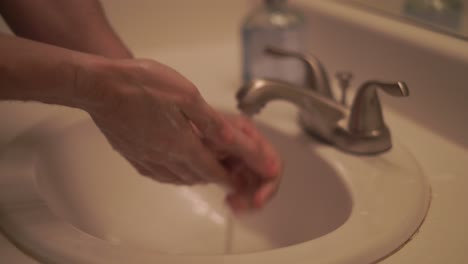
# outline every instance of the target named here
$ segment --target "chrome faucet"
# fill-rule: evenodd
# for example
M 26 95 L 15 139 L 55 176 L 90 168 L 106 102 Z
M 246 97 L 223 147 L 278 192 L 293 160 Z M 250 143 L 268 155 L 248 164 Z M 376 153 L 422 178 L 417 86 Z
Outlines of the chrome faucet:
M 247 115 L 257 114 L 267 103 L 273 100 L 285 100 L 292 103 L 300 108 L 299 121 L 301 126 L 310 134 L 345 151 L 358 154 L 374 154 L 386 151 L 392 147 L 390 132 L 384 122 L 380 102 L 376 91 L 378 87 L 392 96 L 405 97 L 409 95 L 409 90 L 404 82 L 388 83 L 376 81 L 368 81 L 359 87 L 351 107 L 347 107 L 342 99 L 341 103 L 334 99 L 330 87 L 326 71 L 318 59 L 311 55 L 303 55 L 298 53 L 270 47 L 264 51 L 272 56 L 295 58 L 303 62 L 306 69 L 306 84 L 303 88 L 284 81 L 268 79 L 255 79 L 243 85 L 237 93 L 238 107 Z M 347 73 L 338 75 L 340 85 L 345 96 L 351 75 Z

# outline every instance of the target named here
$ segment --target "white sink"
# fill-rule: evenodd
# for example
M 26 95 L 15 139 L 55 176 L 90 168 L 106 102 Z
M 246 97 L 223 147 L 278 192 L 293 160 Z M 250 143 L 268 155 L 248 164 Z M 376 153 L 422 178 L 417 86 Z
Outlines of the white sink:
M 371 263 L 387 256 L 409 240 L 422 222 L 428 209 L 430 188 L 415 159 L 397 142 L 391 151 L 375 157 L 353 156 L 323 145 L 304 135 L 292 135 L 271 127 L 267 124 L 259 123 L 260 129 L 273 143 L 283 156 L 286 166 L 284 178 L 280 191 L 271 203 L 260 212 L 234 217 L 224 204 L 225 191 L 217 186 L 177 187 L 157 183 L 141 176 L 121 157 L 111 149 L 106 140 L 89 119 L 58 128 L 59 118 L 42 124 L 13 141 L 0 155 L 0 226 L 8 237 L 27 253 L 47 263 L 318 263 Z

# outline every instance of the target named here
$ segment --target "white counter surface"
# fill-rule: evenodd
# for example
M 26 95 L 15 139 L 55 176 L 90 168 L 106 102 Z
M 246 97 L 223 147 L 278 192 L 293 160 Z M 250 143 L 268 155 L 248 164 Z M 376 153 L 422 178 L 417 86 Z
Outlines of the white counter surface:
M 169 64 L 191 79 L 200 89 L 209 103 L 235 109 L 234 93 L 240 82 L 240 53 L 238 35 L 238 27 L 242 17 L 250 7 L 249 1 L 221 1 L 211 0 L 189 1 L 178 0 L 168 1 L 143 1 L 133 2 L 121 0 L 106 0 L 104 2 L 109 16 L 116 29 L 138 57 L 149 57 Z M 398 105 L 390 102 L 390 106 L 384 104 L 386 120 L 393 133 L 394 137 L 408 147 L 420 163 L 424 172 L 431 181 L 433 197 L 427 218 L 416 236 L 398 251 L 386 259 L 382 263 L 412 264 L 417 263 L 437 264 L 442 263 L 468 263 L 468 230 L 464 226 L 468 221 L 468 211 L 465 204 L 468 199 L 468 157 L 467 140 L 459 136 L 452 137 L 451 130 L 443 129 L 433 131 L 434 124 L 425 122 L 424 118 L 418 119 L 418 115 L 403 115 Z M 2 102 L 0 106 L 0 147 L 22 132 L 60 111 L 71 111 L 61 107 L 49 106 L 32 103 L 20 103 Z M 346 14 L 339 19 L 352 19 L 357 13 L 362 21 L 354 18 L 352 23 L 366 25 L 364 19 L 372 19 L 372 25 L 394 23 L 387 18 L 363 14 L 356 10 L 325 1 L 312 1 L 300 0 L 300 4 L 314 8 L 325 14 Z M 23 264 L 37 263 L 19 251 L 0 235 L 0 263 L 14 263 Z M 445 36 L 433 35 L 447 47 L 435 51 L 447 56 L 458 54 L 460 58 L 468 58 L 468 44 Z M 385 27 L 383 31 L 388 30 L 390 37 L 400 32 L 407 32 L 397 36 L 418 46 L 418 38 L 410 40 L 414 34 L 437 34 L 408 25 L 406 29 L 395 30 L 391 27 Z M 275 111 L 273 106 L 262 114 L 266 117 L 277 116 L 281 119 L 281 113 Z M 466 124 L 452 125 L 459 134 L 467 134 Z M 458 109 L 468 110 L 467 103 L 445 110 L 447 114 Z M 414 107 L 425 107 L 424 104 L 417 104 L 422 88 L 413 94 L 416 98 Z M 425 49 L 436 49 L 425 44 Z M 447 120 L 436 122 L 446 124 Z M 450 95 L 456 97 L 456 92 Z

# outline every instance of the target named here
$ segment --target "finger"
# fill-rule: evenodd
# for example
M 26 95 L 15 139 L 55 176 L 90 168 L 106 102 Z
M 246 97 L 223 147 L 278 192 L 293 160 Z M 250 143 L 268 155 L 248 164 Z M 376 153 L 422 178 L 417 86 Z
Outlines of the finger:
M 222 116 L 210 107 L 201 96 L 191 103 L 183 106 L 182 111 L 193 123 L 205 138 L 209 146 L 217 152 L 223 152 L 231 154 L 242 159 L 246 164 L 263 177 L 272 178 L 278 176 L 279 160 L 276 156 L 275 152 L 268 142 L 263 137 L 259 136 L 260 140 L 253 140 L 237 129 L 233 129 Z M 257 130 L 244 121 L 246 123 L 245 128 L 252 133 Z
M 194 122 L 189 122 L 193 132 L 197 137 L 202 138 L 202 134 L 199 129 L 195 126 L 196 125 L 192 123 Z
M 240 123 L 239 125 L 242 131 L 247 135 L 254 141 L 258 142 L 258 147 L 260 152 L 261 152 L 260 156 L 264 157 L 265 160 L 267 160 L 265 175 L 266 177 L 271 179 L 279 176 L 282 165 L 282 163 L 278 153 L 270 142 L 266 139 L 249 119 L 243 118 L 238 119 Z
M 231 194 L 226 197 L 226 201 L 231 208 L 235 213 L 239 213 L 245 211 L 246 211 L 251 207 L 250 204 L 250 200 L 248 196 L 244 194 L 234 193 L 236 194 Z
M 282 174 L 283 166 L 283 165 L 280 161 L 279 166 L 277 172 L 277 176 L 269 180 L 264 180 L 260 186 L 255 192 L 252 199 L 253 199 L 252 203 L 255 208 L 260 208 L 264 206 L 269 200 L 271 200 L 278 191 L 281 181 L 283 173 Z
M 222 166 L 227 172 L 228 176 L 230 179 L 231 186 L 234 190 L 241 189 L 243 185 L 243 182 L 241 178 L 236 176 L 240 173 L 241 168 L 239 160 L 236 158 L 231 157 L 227 157 L 227 158 L 220 160 L 219 161 Z
M 250 168 L 246 167 L 244 163 L 239 163 L 235 170 L 233 170 L 233 178 L 236 180 L 237 184 L 234 184 L 234 192 L 229 195 L 226 200 L 234 212 L 240 212 L 254 207 L 253 203 L 253 199 L 254 195 L 260 187 L 262 183 L 262 179 L 258 175 L 257 173 L 253 172 Z
M 184 155 L 181 155 L 182 159 L 181 161 L 186 165 L 186 169 L 188 170 L 199 178 L 206 182 L 226 183 L 230 185 L 230 179 L 226 171 L 217 160 L 213 154 L 197 139 L 193 133 L 186 133 L 184 137 L 185 137 L 186 141 L 184 142 L 185 150 Z
M 239 143 L 236 148 L 232 149 L 244 162 L 246 164 L 263 178 L 272 178 L 276 176 L 279 159 L 274 149 L 268 141 L 257 130 L 257 129 L 246 120 L 242 118 L 238 118 L 239 124 L 237 125 L 242 136 L 237 138 Z M 246 155 L 250 153 L 252 155 Z
M 229 158 L 229 153 L 221 149 L 215 145 L 209 140 L 205 137 L 200 137 L 200 139 L 205 147 L 206 147 L 214 154 L 217 159 L 221 161 L 226 159 Z
M 238 206 L 242 207 L 247 203 L 243 200 L 249 200 L 248 207 L 258 208 L 262 207 L 274 196 L 278 189 L 280 183 L 281 177 L 280 178 L 281 173 L 278 173 L 278 176 L 272 179 L 267 179 L 263 178 L 259 175 L 247 167 L 243 167 L 243 168 L 239 174 L 234 176 L 238 179 L 243 179 L 245 185 L 240 185 L 236 186 L 235 191 L 230 199 L 234 207 Z
M 279 181 L 270 181 L 265 183 L 257 190 L 253 196 L 253 200 L 252 203 L 253 207 L 258 208 L 260 208 L 264 206 L 276 193 L 278 189 L 279 183 Z
M 255 173 L 252 169 L 248 168 L 245 164 L 241 163 L 239 166 L 240 169 L 236 171 L 237 173 L 234 177 L 243 184 L 238 186 L 237 185 L 236 191 L 240 193 L 253 193 L 259 188 L 263 181 L 262 177 L 257 173 Z
M 217 143 L 224 143 L 224 139 L 228 139 L 231 137 L 231 133 L 230 129 L 226 120 L 210 106 L 203 99 L 200 94 L 199 96 L 197 96 L 191 101 L 181 106 L 182 113 L 190 120 L 201 133 L 204 136 L 210 138 Z
M 208 146 L 216 152 L 222 152 L 231 154 L 241 158 L 251 167 L 258 172 L 262 174 L 269 171 L 271 161 L 263 158 L 261 150 L 255 141 L 252 140 L 237 129 L 235 129 L 218 113 L 213 109 L 201 98 L 188 105 L 185 105 L 182 110 L 189 120 L 191 120 L 202 134 Z
M 257 175 L 253 175 L 251 171 L 250 173 L 245 173 L 236 177 L 243 178 L 250 182 L 236 188 L 234 192 L 227 197 L 227 201 L 231 208 L 236 212 L 244 211 L 251 208 L 260 208 L 264 206 L 269 200 L 271 200 L 278 190 L 279 183 L 281 182 L 277 179 L 270 181 L 265 181 L 261 183 L 257 182 L 260 177 Z
M 238 124 L 241 129 L 242 132 L 248 136 L 254 139 L 256 139 L 263 138 L 263 137 L 259 132 L 255 126 L 250 120 L 246 118 L 241 118 L 243 119 L 239 119 Z
M 229 124 L 226 119 L 205 102 L 201 96 L 189 104 L 184 105 L 182 108 L 183 113 L 195 126 L 209 146 L 217 151 L 231 150 L 231 148 L 227 145 L 232 145 L 234 146 L 240 143 L 246 144 L 246 142 L 241 142 L 247 139 Z M 228 153 L 234 154 L 232 151 Z

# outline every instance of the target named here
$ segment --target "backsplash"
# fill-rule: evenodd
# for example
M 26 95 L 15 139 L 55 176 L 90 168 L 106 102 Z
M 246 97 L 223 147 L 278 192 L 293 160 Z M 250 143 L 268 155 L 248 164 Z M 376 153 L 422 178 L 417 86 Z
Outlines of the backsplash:
M 317 55 L 322 61 L 329 72 L 330 77 L 334 77 L 336 71 L 350 70 L 354 74 L 355 78 L 352 83 L 353 87 L 359 86 L 365 80 L 374 79 L 389 81 L 401 80 L 407 82 L 411 92 L 410 97 L 403 99 L 393 99 L 382 93 L 380 97 L 384 108 L 388 106 L 418 123 L 453 142 L 468 148 L 468 124 L 466 116 L 468 112 L 468 61 L 444 52 L 437 39 L 427 39 L 427 43 L 433 41 L 433 45 L 423 47 L 414 42 L 406 40 L 385 33 L 386 27 L 378 30 L 355 23 L 337 15 L 328 16 L 327 11 L 304 7 L 309 23 L 307 38 L 309 52 Z M 411 26 L 398 22 L 390 21 L 403 33 Z M 468 41 L 465 47 L 468 51 Z M 438 33 L 428 32 L 429 35 Z M 453 38 L 453 41 L 462 41 Z M 451 38 L 443 35 L 442 37 Z

